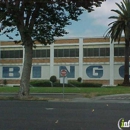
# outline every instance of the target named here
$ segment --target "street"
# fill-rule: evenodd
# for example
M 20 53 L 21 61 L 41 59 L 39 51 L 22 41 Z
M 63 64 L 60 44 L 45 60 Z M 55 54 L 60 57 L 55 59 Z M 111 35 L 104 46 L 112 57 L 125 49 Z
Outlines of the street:
M 95 103 L 91 103 L 85 102 L 81 103 L 81 102 L 57 102 L 35 101 L 19 101 L 16 100 L 12 101 L 0 101 L 0 130 L 119 130 L 117 126 L 118 121 L 120 118 L 124 118 L 127 122 L 130 118 L 129 111 L 130 107 L 130 103 L 106 103 Z

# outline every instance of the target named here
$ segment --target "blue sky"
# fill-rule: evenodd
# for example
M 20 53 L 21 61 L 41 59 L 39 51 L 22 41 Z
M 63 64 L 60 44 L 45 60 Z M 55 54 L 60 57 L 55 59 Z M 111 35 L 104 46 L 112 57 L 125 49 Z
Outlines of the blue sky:
M 114 3 L 116 2 L 120 3 L 121 0 L 107 0 L 100 6 L 102 7 L 98 7 L 94 9 L 96 10 L 90 13 L 86 12 L 88 11 L 84 11 L 84 12 L 79 18 L 80 20 L 78 22 L 72 21 L 72 25 L 67 26 L 66 29 L 69 33 L 70 34 L 65 35 L 64 38 L 77 37 L 102 37 L 105 32 L 108 28 L 108 24 L 112 21 L 108 19 L 109 16 L 113 16 L 117 15 L 115 13 L 110 10 L 113 9 L 117 9 L 117 5 Z M 0 35 L 0 41 L 9 41 L 9 40 L 6 36 L 2 35 L 1 37 Z M 17 40 L 20 38 L 18 37 L 14 37 L 15 40 Z
M 67 27 L 68 28 L 66 28 L 69 33 L 69 34 L 64 37 L 102 37 L 105 32 L 108 28 L 108 24 L 113 21 L 111 21 L 111 20 L 107 18 L 110 16 L 114 16 L 117 14 L 113 12 L 112 13 L 111 9 L 118 9 L 117 4 L 116 6 L 115 2 L 120 4 L 121 0 L 107 0 L 100 6 L 102 7 L 98 7 L 94 9 L 96 10 L 94 11 L 90 13 L 89 14 L 86 10 L 79 18 L 81 19 L 77 22 L 72 22 L 72 25 Z

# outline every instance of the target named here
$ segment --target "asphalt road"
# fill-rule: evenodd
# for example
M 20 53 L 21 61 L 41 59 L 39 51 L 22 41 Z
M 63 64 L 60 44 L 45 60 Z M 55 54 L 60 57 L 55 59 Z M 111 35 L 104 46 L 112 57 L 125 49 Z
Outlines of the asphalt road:
M 120 118 L 124 118 L 127 122 L 130 118 L 130 104 L 128 103 L 123 104 L 119 103 L 106 103 L 94 103 L 63 102 L 56 102 L 34 101 L 0 101 L 0 130 L 119 130 L 117 126 L 118 121 Z M 122 129 L 125 130 L 126 128 Z

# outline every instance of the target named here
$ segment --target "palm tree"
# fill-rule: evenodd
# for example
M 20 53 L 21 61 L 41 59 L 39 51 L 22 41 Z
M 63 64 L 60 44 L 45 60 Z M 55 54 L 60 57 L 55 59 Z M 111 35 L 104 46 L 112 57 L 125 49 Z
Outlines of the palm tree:
M 116 4 L 119 8 L 119 10 L 110 10 L 118 14 L 118 16 L 112 16 L 108 18 L 111 19 L 115 19 L 115 21 L 110 23 L 108 26 L 110 26 L 106 32 L 105 37 L 109 37 L 111 38 L 111 42 L 116 41 L 118 41 L 119 44 L 121 39 L 122 33 L 124 33 L 125 39 L 125 55 L 124 72 L 124 78 L 123 85 L 127 86 L 128 85 L 130 84 L 129 79 L 129 54 L 130 38 L 130 0 L 123 0 L 120 4 L 116 3 Z

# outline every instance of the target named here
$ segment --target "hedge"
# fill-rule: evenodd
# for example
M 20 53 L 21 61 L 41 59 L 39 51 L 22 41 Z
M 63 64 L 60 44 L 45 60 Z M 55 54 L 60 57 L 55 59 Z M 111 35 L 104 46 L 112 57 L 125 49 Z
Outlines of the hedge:
M 75 81 L 69 81 L 68 84 L 65 84 L 65 87 L 101 87 L 102 85 L 103 84 L 95 83 L 82 83 Z M 51 82 L 48 80 L 34 80 L 30 82 L 30 85 L 36 87 L 51 87 Z M 54 83 L 53 82 L 53 87 L 62 87 L 63 85 L 62 83 L 61 85 L 59 81 L 58 81 Z

